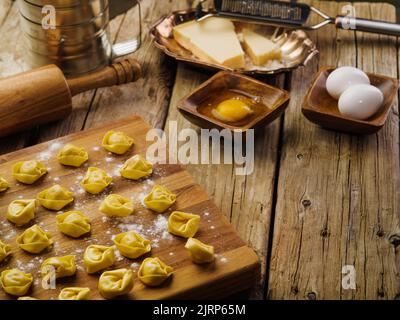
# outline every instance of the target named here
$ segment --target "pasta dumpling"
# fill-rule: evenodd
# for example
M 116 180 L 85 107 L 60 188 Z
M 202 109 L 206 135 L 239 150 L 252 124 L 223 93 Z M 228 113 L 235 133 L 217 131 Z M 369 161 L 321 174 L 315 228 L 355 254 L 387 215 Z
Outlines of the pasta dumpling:
M 152 174 L 153 166 L 153 165 L 140 155 L 136 155 L 126 161 L 120 171 L 121 176 L 128 179 L 134 180 L 138 180 L 142 178 L 146 177 Z
M 4 178 L 0 176 L 0 193 L 5 191 L 9 188 L 9 184 Z
M 134 142 L 134 140 L 123 132 L 122 132 L 111 131 L 107 132 L 103 138 L 102 145 L 106 150 L 119 155 L 126 153 L 130 147 L 131 147 Z
M 16 163 L 13 167 L 13 176 L 16 180 L 25 184 L 32 184 L 35 182 L 47 173 L 47 169 L 43 165 L 42 163 L 36 160 L 32 160 L 28 161 L 24 161 Z
M 11 249 L 12 250 L 10 245 L 6 244 L 1 241 L 0 242 L 0 263 L 6 259 L 11 253 Z
M 88 300 L 89 298 L 90 292 L 90 288 L 84 287 L 68 287 L 63 289 L 62 289 L 58 297 L 59 300 Z
M 2 272 L 0 276 L 0 282 L 1 286 L 5 292 L 11 295 L 18 296 L 23 296 L 27 293 L 31 286 L 33 281 L 33 277 L 30 273 L 26 273 L 18 269 L 14 268 L 15 269 L 9 269 Z
M 9 221 L 19 226 L 24 225 L 30 222 L 35 217 L 36 201 L 35 199 L 30 199 L 24 200 L 15 200 L 10 203 L 7 210 L 6 217 Z
M 155 186 L 154 186 L 151 192 L 144 198 L 144 202 L 147 207 L 159 213 L 162 213 L 175 203 L 176 199 L 176 195 L 172 193 L 167 189 L 161 186 L 157 185 Z
M 24 297 L 20 297 L 16 300 L 39 300 L 39 299 L 28 296 L 22 296 Z
M 44 231 L 37 225 L 33 225 L 33 226 L 25 230 L 22 234 L 17 237 L 16 241 L 20 248 L 28 252 L 33 254 L 37 254 L 41 252 L 45 249 L 51 246 L 54 243 L 50 234 Z
M 87 172 L 84 178 L 81 183 L 82 187 L 88 192 L 92 194 L 98 194 L 104 190 L 107 186 L 109 186 L 112 181 L 112 179 L 104 170 L 94 167 L 89 167 Z
M 107 268 L 113 265 L 115 261 L 115 257 L 114 248 L 112 247 L 100 245 L 91 245 L 86 248 L 84 255 L 84 264 L 86 268 L 87 273 L 91 274 Z
M 187 238 L 193 237 L 196 233 L 199 227 L 200 221 L 200 216 L 198 215 L 177 211 L 173 211 L 169 217 L 168 222 L 168 231 L 173 234 L 179 236 Z
M 138 278 L 145 284 L 149 286 L 159 286 L 171 276 L 173 272 L 173 268 L 167 265 L 158 258 L 156 257 L 154 258 L 146 258 L 142 263 L 139 269 L 138 274 Z
M 133 289 L 134 283 L 133 275 L 133 271 L 128 269 L 123 268 L 120 269 L 109 271 L 104 272 L 100 277 L 98 285 L 99 292 L 104 298 L 109 299 L 122 295 L 127 294 Z
M 85 234 L 90 232 L 91 228 L 90 220 L 86 215 L 79 211 L 70 211 L 57 215 L 56 219 L 57 221 L 57 227 L 59 231 L 73 238 L 77 238 Z
M 56 257 L 52 257 L 47 259 L 43 262 L 41 266 L 41 270 L 42 278 L 46 280 L 50 279 L 53 275 L 57 279 L 74 275 L 76 273 L 76 269 L 75 256 L 73 255 L 66 255 L 68 256 Z
M 99 210 L 103 213 L 107 215 L 112 216 L 125 217 L 133 213 L 134 209 L 134 206 L 132 201 L 126 198 L 116 194 L 109 194 L 101 204 Z
M 55 185 L 39 193 L 37 197 L 41 205 L 47 209 L 56 211 L 60 210 L 66 206 L 70 203 L 74 201 L 73 194 L 65 188 L 59 185 Z
M 194 238 L 189 238 L 186 243 L 185 247 L 188 251 L 192 261 L 198 264 L 209 263 L 213 261 L 214 259 L 214 247 L 210 245 L 207 245 L 203 243 L 199 240 Z
M 75 146 L 71 144 L 66 144 L 59 152 L 57 156 L 58 161 L 62 164 L 67 166 L 80 167 L 82 164 L 88 160 L 88 154 L 86 150 L 82 148 Z
M 140 235 L 132 231 L 130 231 L 123 233 L 119 234 L 114 238 L 114 242 L 120 253 L 124 256 L 128 258 L 133 259 L 137 258 L 151 251 L 150 241 L 142 238 Z

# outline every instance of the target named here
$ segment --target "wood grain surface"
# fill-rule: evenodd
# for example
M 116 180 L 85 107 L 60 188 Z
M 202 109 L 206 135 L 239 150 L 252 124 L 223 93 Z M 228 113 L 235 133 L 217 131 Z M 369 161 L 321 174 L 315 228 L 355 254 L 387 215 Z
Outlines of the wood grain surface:
M 198 185 L 194 183 L 190 175 L 179 165 L 155 165 L 153 174 L 150 178 L 139 181 L 130 181 L 119 176 L 118 169 L 132 154 L 141 154 L 145 157 L 148 144 L 146 137 L 149 127 L 138 116 L 105 125 L 98 129 L 89 130 L 5 155 L 0 157 L 0 171 L 11 184 L 10 190 L 0 196 L 0 237 L 12 246 L 12 257 L 0 265 L 0 272 L 6 269 L 15 267 L 33 274 L 35 281 L 30 295 L 42 299 L 55 299 L 63 287 L 88 287 L 92 289 L 91 299 L 102 298 L 97 291 L 98 275 L 88 275 L 85 271 L 83 263 L 83 251 L 89 244 L 113 245 L 112 239 L 116 234 L 130 230 L 139 230 L 144 237 L 152 241 L 152 249 L 151 256 L 157 257 L 174 268 L 174 276 L 164 285 L 157 288 L 148 288 L 136 279 L 134 290 L 126 298 L 134 299 L 203 298 L 220 298 L 251 287 L 256 280 L 260 267 L 257 256 L 239 237 L 227 220 Z M 62 211 L 79 210 L 85 213 L 90 219 L 92 227 L 91 234 L 78 239 L 69 238 L 58 231 L 55 222 L 56 213 L 41 207 L 36 213 L 36 218 L 28 225 L 18 228 L 4 218 L 8 204 L 17 198 L 34 199 L 38 193 L 55 184 L 59 184 L 74 192 L 75 202 Z M 196 237 L 203 242 L 214 246 L 217 255 L 214 263 L 202 266 L 193 264 L 184 246 L 186 240 L 168 234 L 166 225 L 168 216 L 174 210 L 194 213 L 201 215 L 201 225 Z M 40 265 L 43 260 L 55 256 L 62 256 L 71 254 L 76 256 L 78 270 L 76 276 L 57 280 L 57 288 L 48 290 L 42 288 L 40 278 Z M 19 248 L 14 239 L 28 227 L 36 223 L 52 235 L 54 240 L 54 246 L 39 255 L 28 254 Z M 18 183 L 11 176 L 12 165 L 16 162 L 31 159 L 38 159 L 49 169 L 49 173 L 42 179 L 33 185 L 29 186 Z M 135 213 L 125 218 L 109 218 L 100 213 L 98 207 L 106 195 L 112 193 L 120 194 L 135 201 Z M 162 185 L 177 195 L 177 201 L 165 214 L 156 214 L 142 205 L 143 196 L 150 192 L 154 185 Z M 107 171 L 113 178 L 113 184 L 99 195 L 89 195 L 81 189 L 79 184 L 88 166 L 95 166 Z M 135 139 L 136 143 L 132 149 L 123 156 L 114 156 L 100 147 L 102 138 L 107 131 L 111 129 L 124 132 Z M 89 153 L 89 162 L 81 168 L 73 169 L 60 165 L 56 159 L 57 149 L 67 142 L 86 148 Z M 137 271 L 143 258 L 132 260 L 118 256 L 113 269 L 124 267 Z M 2 290 L 0 299 L 10 298 Z
M 371 136 L 353 136 L 325 130 L 308 122 L 300 113 L 301 101 L 309 85 L 304 79 L 310 79 L 321 65 L 351 65 L 359 67 L 367 72 L 376 72 L 396 77 L 396 39 L 383 36 L 369 35 L 358 32 L 336 30 L 332 25 L 311 35 L 321 49 L 319 60 L 315 60 L 306 68 L 294 72 L 291 84 L 292 98 L 285 119 L 274 231 L 269 283 L 268 299 L 394 299 L 399 292 L 398 263 L 396 259 L 396 248 L 390 241 L 391 235 L 399 232 L 399 163 L 397 101 L 387 123 L 381 131 Z M 394 8 L 385 4 L 356 5 L 357 15 L 369 18 L 394 20 Z M 342 269 L 344 265 L 354 266 L 356 273 L 356 290 L 345 290 L 342 286 Z M 343 4 L 312 1 L 314 5 L 330 15 L 338 14 Z
M 262 273 L 259 283 L 250 293 L 250 298 L 262 299 L 265 284 L 269 234 L 270 230 L 271 214 L 273 206 L 273 194 L 276 165 L 278 153 L 279 130 L 280 124 L 278 119 L 256 135 L 255 148 L 255 161 L 253 174 L 246 176 L 239 176 L 235 174 L 235 164 L 219 164 L 200 165 L 190 164 L 185 167 L 193 176 L 209 193 L 217 205 L 227 216 L 247 243 L 258 253 L 262 263 Z M 177 121 L 178 130 L 184 128 L 198 128 L 194 126 L 181 116 L 176 107 L 179 100 L 208 78 L 209 74 L 194 70 L 181 63 L 178 67 L 177 76 L 174 87 L 167 120 L 164 131 L 169 132 L 169 124 L 173 121 Z M 277 79 L 268 80 L 269 84 L 282 85 L 283 77 L 279 75 Z
M 235 176 L 233 165 L 187 165 L 187 169 L 236 228 L 241 236 L 258 254 L 262 263 L 262 276 L 249 297 L 261 299 L 391 299 L 400 297 L 400 271 L 399 177 L 399 138 L 398 106 L 396 102 L 386 124 L 380 132 L 368 137 L 348 135 L 322 129 L 307 121 L 301 114 L 301 103 L 315 72 L 322 66 L 351 65 L 397 78 L 400 58 L 396 38 L 335 29 L 332 25 L 318 31 L 309 33 L 321 53 L 310 64 L 291 73 L 261 80 L 291 91 L 291 102 L 284 116 L 272 123 L 256 136 L 255 172 L 249 176 Z M 0 152 L 5 153 L 36 143 L 45 141 L 135 113 L 140 115 L 153 126 L 168 129 L 168 120 L 178 120 L 178 128 L 193 128 L 176 110 L 176 102 L 213 74 L 178 63 L 165 57 L 152 45 L 147 33 L 148 28 L 163 15 L 175 10 L 192 7 L 195 1 L 174 0 L 163 2 L 148 0 L 143 2 L 145 39 L 141 49 L 134 55 L 144 67 L 144 79 L 136 84 L 97 90 L 80 95 L 73 100 L 74 112 L 64 120 L 6 139 L 0 139 Z M 21 34 L 18 27 L 18 12 L 15 4 L 7 0 L 0 3 L 0 32 L 2 39 L 0 50 L 0 77 L 24 70 Z M 127 40 L 137 23 L 136 13 L 133 9 L 111 21 L 111 33 L 113 40 Z M 396 8 L 387 4 L 356 3 L 357 16 L 394 21 Z M 341 14 L 345 2 L 307 0 L 306 2 L 333 15 Z M 356 272 L 356 290 L 343 290 L 341 268 L 346 265 L 354 265 Z

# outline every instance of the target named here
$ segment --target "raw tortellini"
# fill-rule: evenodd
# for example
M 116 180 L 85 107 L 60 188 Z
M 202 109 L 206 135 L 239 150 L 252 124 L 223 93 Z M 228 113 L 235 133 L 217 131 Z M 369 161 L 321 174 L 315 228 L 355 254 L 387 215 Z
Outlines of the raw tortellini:
M 86 248 L 84 255 L 84 264 L 86 268 L 87 273 L 91 274 L 107 268 L 113 265 L 115 261 L 115 256 L 114 249 L 115 248 L 101 245 L 91 245 Z
M 66 206 L 70 203 L 74 201 L 73 194 L 65 188 L 59 185 L 55 185 L 39 193 L 37 197 L 41 205 L 47 209 L 56 211 L 60 210 Z
M 73 238 L 77 238 L 91 231 L 91 226 L 89 218 L 80 211 L 70 211 L 57 215 L 56 219 L 57 221 L 57 227 L 59 231 Z
M 203 243 L 199 240 L 194 238 L 189 238 L 186 243 L 185 247 L 188 251 L 192 261 L 198 264 L 209 263 L 213 261 L 214 259 L 214 247 Z
M 86 150 L 82 148 L 75 146 L 71 144 L 67 144 L 62 148 L 58 154 L 57 158 L 60 163 L 67 166 L 79 167 L 85 162 L 88 160 L 88 154 Z
M 32 184 L 42 177 L 44 175 L 47 173 L 47 169 L 44 167 L 42 163 L 36 160 L 31 160 L 29 161 L 24 161 L 16 163 L 13 167 L 13 175 L 16 180 L 25 184 Z
M 59 300 L 88 300 L 89 298 L 90 293 L 90 289 L 86 287 L 68 287 L 63 289 L 62 289 L 58 297 Z
M 151 251 L 150 241 L 142 238 L 140 235 L 132 231 L 130 231 L 123 233 L 119 234 L 114 238 L 114 242 L 120 253 L 124 256 L 128 258 L 133 259 L 137 258 Z
M 165 211 L 176 202 L 176 195 L 172 193 L 167 189 L 161 186 L 157 185 L 155 186 L 154 186 L 151 192 L 144 198 L 144 202 L 147 207 L 159 213 L 161 213 Z
M 105 135 L 102 142 L 102 145 L 106 150 L 119 155 L 126 153 L 129 148 L 131 147 L 134 142 L 134 140 L 122 132 L 108 131 Z
M 19 226 L 24 225 L 30 222 L 35 217 L 36 201 L 35 199 L 30 199 L 24 200 L 16 200 L 10 203 L 7 210 L 6 218 L 11 222 Z
M 39 300 L 39 299 L 28 296 L 22 296 L 24 297 L 20 297 L 16 300 Z
M 24 250 L 33 254 L 37 254 L 41 252 L 45 249 L 51 246 L 54 243 L 50 234 L 44 231 L 37 225 L 33 225 L 33 226 L 25 230 L 22 234 L 17 237 L 16 241 L 20 248 Z
M 200 221 L 200 216 L 198 215 L 177 211 L 173 211 L 169 217 L 168 222 L 168 231 L 173 234 L 179 236 L 187 238 L 193 237 L 196 233 L 199 227 Z
M 99 280 L 98 287 L 100 293 L 104 298 L 109 299 L 122 295 L 127 294 L 133 289 L 134 283 L 133 275 L 133 271 L 128 269 L 122 268 L 124 269 L 119 269 L 102 273 Z
M 46 280 L 52 279 L 53 275 L 56 279 L 71 276 L 76 273 L 76 269 L 75 256 L 71 255 L 66 256 L 49 258 L 44 261 L 41 266 L 41 270 L 42 278 Z
M 9 188 L 9 184 L 4 178 L 0 176 L 0 193 L 5 191 Z
M 173 272 L 173 268 L 167 265 L 158 258 L 146 258 L 142 263 L 139 269 L 138 274 L 138 278 L 145 284 L 149 286 L 156 286 L 160 285 L 165 281 L 171 276 Z
M 0 276 L 0 282 L 1 286 L 5 292 L 11 295 L 18 296 L 23 296 L 27 293 L 30 288 L 33 281 L 32 275 L 24 272 L 18 269 L 14 268 L 15 269 L 9 269 L 2 272 Z
M 0 241 L 0 263 L 6 259 L 11 253 L 11 246 Z
M 102 212 L 107 215 L 112 216 L 125 217 L 133 213 L 134 209 L 134 206 L 132 201 L 126 198 L 116 194 L 109 194 L 102 203 L 99 209 Z
M 88 192 L 92 194 L 98 194 L 104 190 L 107 186 L 109 186 L 112 181 L 112 179 L 104 170 L 94 167 L 89 167 L 87 172 L 84 178 L 81 183 L 82 187 Z
M 152 173 L 153 165 L 140 155 L 136 155 L 131 158 L 127 160 L 123 166 L 120 171 L 121 176 L 128 179 L 137 180 L 148 176 Z

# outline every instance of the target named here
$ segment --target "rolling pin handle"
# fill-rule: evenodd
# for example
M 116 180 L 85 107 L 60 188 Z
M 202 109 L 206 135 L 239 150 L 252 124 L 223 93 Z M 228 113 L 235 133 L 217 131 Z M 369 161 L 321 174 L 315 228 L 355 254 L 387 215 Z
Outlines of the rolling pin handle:
M 96 72 L 81 77 L 69 79 L 67 81 L 72 96 L 89 90 L 116 85 L 123 84 L 136 81 L 142 76 L 140 64 L 138 63 L 136 59 L 129 58 L 119 62 L 116 62 L 112 65 Z

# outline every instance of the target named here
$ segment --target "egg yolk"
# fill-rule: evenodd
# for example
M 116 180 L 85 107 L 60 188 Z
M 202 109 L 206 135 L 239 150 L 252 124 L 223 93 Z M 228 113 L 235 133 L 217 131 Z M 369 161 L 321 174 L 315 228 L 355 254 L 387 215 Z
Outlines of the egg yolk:
M 243 119 L 253 112 L 247 104 L 240 100 L 233 99 L 229 99 L 220 103 L 216 108 L 212 110 L 212 114 L 217 118 L 225 122 L 235 122 L 239 121 Z

